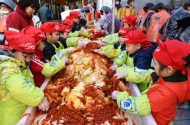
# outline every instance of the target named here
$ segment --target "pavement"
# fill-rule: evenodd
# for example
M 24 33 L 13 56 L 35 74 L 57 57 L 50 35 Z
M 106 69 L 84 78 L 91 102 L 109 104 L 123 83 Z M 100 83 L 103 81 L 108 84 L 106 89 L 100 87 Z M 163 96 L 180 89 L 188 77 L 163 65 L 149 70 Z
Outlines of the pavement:
M 173 124 L 176 125 L 190 125 L 190 111 L 183 110 L 181 118 L 179 115 L 181 110 L 179 108 L 176 114 L 174 121 L 173 119 Z

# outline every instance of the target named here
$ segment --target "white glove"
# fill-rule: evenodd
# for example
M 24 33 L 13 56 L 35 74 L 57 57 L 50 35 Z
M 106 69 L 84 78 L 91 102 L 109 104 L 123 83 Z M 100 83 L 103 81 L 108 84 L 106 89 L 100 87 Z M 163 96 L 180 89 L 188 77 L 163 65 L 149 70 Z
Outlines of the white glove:
M 61 58 L 66 64 L 68 61 L 68 57 L 66 56 L 61 57 Z
M 102 45 L 107 45 L 106 39 L 103 37 L 102 38 L 101 36 L 100 41 Z
M 43 100 L 38 106 L 38 108 L 43 111 L 48 111 L 50 107 L 50 105 L 46 97 L 45 96 Z
M 78 48 L 80 48 L 86 45 L 88 42 L 86 41 L 79 40 L 78 43 Z
M 116 90 L 112 92 L 112 98 L 113 100 L 117 100 L 117 97 L 120 92 L 121 91 L 116 91 Z
M 76 48 L 72 47 L 69 47 L 65 49 L 68 53 L 70 53 Z
M 116 75 L 117 79 L 121 79 L 126 77 L 127 75 L 127 73 L 125 72 L 118 72 L 113 76 L 115 77 Z
M 92 51 L 101 55 L 104 55 L 107 54 L 103 51 L 99 49 L 95 49 Z
M 117 70 L 118 66 L 117 64 L 113 64 L 110 68 L 110 69 L 115 70 Z

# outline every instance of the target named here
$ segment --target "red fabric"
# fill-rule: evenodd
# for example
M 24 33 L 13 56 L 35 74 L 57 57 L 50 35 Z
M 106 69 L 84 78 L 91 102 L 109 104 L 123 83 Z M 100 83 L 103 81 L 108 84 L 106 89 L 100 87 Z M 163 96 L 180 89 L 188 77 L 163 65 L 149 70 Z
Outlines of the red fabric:
M 56 22 L 46 22 L 41 26 L 41 30 L 45 33 L 52 33 L 61 31 L 60 26 L 60 24 Z
M 120 27 L 119 32 L 119 34 L 124 36 L 130 31 L 132 30 L 129 28 Z
M 79 12 L 77 11 L 71 11 L 70 14 L 70 18 L 80 18 L 81 16 Z
M 130 31 L 123 37 L 127 38 L 125 42 L 127 44 L 141 44 L 145 42 L 146 42 L 147 38 L 147 37 L 142 31 L 136 30 L 132 30 L 134 31 Z
M 39 45 L 41 41 L 47 38 L 41 29 L 31 26 L 29 26 L 21 30 L 21 33 L 25 34 L 23 35 L 28 35 L 35 39 L 36 41 L 36 45 Z
M 68 25 L 70 28 L 73 27 L 74 23 L 73 20 L 72 20 L 68 18 L 66 18 L 66 19 L 62 21 L 63 26 L 64 25 Z
M 177 108 L 177 103 L 182 103 L 186 101 L 186 98 L 188 94 L 188 85 L 187 81 L 183 82 L 178 82 L 173 83 L 169 82 L 165 82 L 160 78 L 156 84 L 155 82 L 155 86 L 149 89 L 148 93 L 147 91 L 147 96 L 148 96 L 151 108 L 152 114 L 154 118 L 158 125 L 169 125 L 169 124 L 174 118 L 176 114 Z
M 21 51 L 21 52 L 34 53 L 35 51 L 36 44 L 34 38 L 31 37 L 27 35 L 24 35 L 24 34 L 12 31 L 7 31 L 5 32 L 6 38 L 7 43 L 8 41 L 8 47 L 13 49 Z
M 185 61 L 181 58 L 186 57 L 190 54 L 190 44 L 183 42 L 181 42 L 177 40 L 168 40 L 168 41 L 161 43 L 160 44 L 158 48 L 157 48 L 153 54 L 153 55 L 158 61 L 167 66 L 171 66 L 173 68 L 177 70 L 182 70 L 186 69 L 185 65 Z
M 135 24 L 136 26 L 136 21 L 137 19 L 135 15 L 130 15 L 126 17 L 125 17 L 123 21 L 125 24 L 128 24 L 132 26 L 134 30 L 136 29 Z
M 18 7 L 17 7 L 15 11 L 11 12 L 7 17 L 6 22 L 7 30 L 9 30 L 9 28 L 13 28 L 18 30 L 20 31 L 24 28 L 28 26 L 34 26 L 32 19 L 32 14 L 31 16 L 27 14 Z
M 62 32 L 70 33 L 70 28 L 71 27 L 67 26 L 60 24 L 60 28 Z
M 101 17 L 99 12 L 95 12 L 95 18 L 101 18 Z
M 44 62 L 40 60 L 43 59 L 43 53 L 40 51 L 36 51 L 34 56 L 33 57 L 31 62 L 30 63 L 30 69 L 34 77 L 34 79 L 36 86 L 41 87 L 41 86 L 43 83 L 45 79 L 44 75 L 41 73 L 43 69 L 44 63 Z

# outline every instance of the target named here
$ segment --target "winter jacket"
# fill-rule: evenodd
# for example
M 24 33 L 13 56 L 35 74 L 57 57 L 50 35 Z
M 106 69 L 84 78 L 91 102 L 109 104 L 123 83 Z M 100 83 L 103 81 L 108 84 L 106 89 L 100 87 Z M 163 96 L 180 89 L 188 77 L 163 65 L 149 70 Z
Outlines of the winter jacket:
M 44 6 L 42 6 L 38 11 L 39 17 L 42 23 L 48 22 L 53 20 L 52 14 L 51 13 L 48 7 Z
M 59 37 L 59 41 L 57 43 L 53 44 L 47 41 L 45 41 L 45 47 L 43 51 L 44 58 L 48 60 L 51 60 L 54 55 L 61 50 L 68 47 L 77 47 L 78 45 L 78 40 L 82 39 L 82 37 L 70 37 L 66 39 L 65 39 L 61 37 Z M 83 33 L 87 35 L 89 33 Z
M 141 30 L 143 25 L 142 26 L 142 22 L 144 22 L 144 20 L 146 13 L 144 10 L 145 9 L 141 9 L 138 14 L 137 17 L 137 26 L 139 30 Z
M 30 64 L 30 69 L 34 77 L 35 82 L 36 86 L 41 87 L 41 86 L 45 79 L 45 77 L 50 77 L 52 76 L 65 67 L 65 62 L 62 60 L 58 58 L 58 59 L 51 60 L 49 63 L 46 62 L 43 56 L 43 52 L 42 52 L 38 50 L 36 50 L 35 54 L 32 58 L 32 60 Z
M 147 40 L 151 42 L 157 42 L 160 38 L 161 40 L 161 34 L 160 36 L 159 32 L 161 28 L 166 22 L 170 17 L 170 15 L 166 10 L 162 10 L 159 12 L 154 14 L 151 19 L 150 26 L 147 31 L 147 36 L 148 36 Z
M 187 10 L 186 10 L 182 7 L 178 9 L 172 14 L 172 15 L 167 22 L 166 24 L 165 22 L 165 24 L 160 31 L 161 34 L 163 34 L 163 36 L 162 40 L 164 41 L 166 40 L 166 36 L 170 37 L 168 38 L 172 40 L 174 39 L 177 40 L 181 40 L 180 37 L 181 33 L 188 27 L 190 26 L 189 21 L 190 23 L 190 15 Z
M 175 116 L 177 111 L 177 104 L 179 103 L 183 103 L 187 101 L 187 99 L 189 88 L 186 75 L 182 75 L 181 72 L 178 71 L 171 76 L 164 78 L 160 78 L 154 73 L 152 73 L 152 76 L 153 82 L 152 86 L 141 95 L 137 97 L 134 97 L 130 96 L 127 92 L 121 92 L 117 97 L 117 103 L 120 108 L 124 109 L 124 111 L 140 115 L 149 115 L 151 112 L 155 120 L 158 125 L 168 125 L 171 123 Z
M 152 10 L 150 10 L 147 14 L 145 19 L 143 25 L 144 28 L 142 29 L 145 33 L 147 31 L 150 25 L 151 19 L 153 15 L 154 14 L 156 13 Z
M 0 124 L 3 125 L 11 125 L 16 124 L 21 116 L 29 105 L 34 107 L 40 104 L 43 99 L 44 95 L 43 91 L 34 85 L 32 78 L 32 74 L 28 68 L 26 67 L 25 62 L 22 62 L 12 57 L 6 52 L 2 52 L 0 58 L 0 109 Z M 2 55 L 2 53 L 4 53 L 4 55 Z
M 28 26 L 34 26 L 32 19 L 32 15 L 30 15 L 26 14 L 23 10 L 21 10 L 18 6 L 15 11 L 11 12 L 7 17 L 6 22 L 7 30 L 11 30 L 19 32 L 24 28 Z
M 124 8 L 123 6 L 122 12 L 122 16 L 123 18 L 130 15 L 136 15 L 136 9 L 134 7 L 130 8 L 129 6 L 125 6 Z
M 153 72 L 153 70 L 151 70 L 151 62 L 153 57 L 152 54 L 157 47 L 157 44 L 154 44 L 146 50 L 141 49 L 139 50 L 135 53 L 131 55 L 130 55 L 126 53 L 128 52 L 124 51 L 115 59 L 114 63 L 121 67 L 119 67 L 117 70 L 117 72 L 126 72 L 127 74 L 125 80 L 129 82 L 134 82 L 134 79 L 137 79 L 138 77 L 138 80 L 135 80 L 135 83 L 136 83 L 138 87 L 141 92 L 148 88 L 149 83 L 150 82 L 144 79 L 147 77 L 141 78 L 142 74 L 146 75 L 147 74 L 149 74 Z M 141 74 L 140 79 L 138 76 L 138 74 Z
M 107 34 L 112 34 L 112 16 L 113 16 L 112 12 L 109 12 L 102 21 L 100 25 L 101 29 L 105 30 L 109 33 Z M 118 33 L 119 31 L 120 26 L 121 28 L 121 24 L 117 17 L 114 15 L 115 19 L 114 24 L 115 22 L 114 27 L 114 33 Z

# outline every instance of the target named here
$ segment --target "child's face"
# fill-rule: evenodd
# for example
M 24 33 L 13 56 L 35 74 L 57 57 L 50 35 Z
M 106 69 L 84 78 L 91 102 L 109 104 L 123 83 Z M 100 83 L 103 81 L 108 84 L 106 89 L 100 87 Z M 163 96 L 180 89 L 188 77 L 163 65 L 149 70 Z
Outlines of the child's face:
M 119 38 L 119 42 L 120 44 L 124 44 L 125 42 L 125 37 L 124 39 L 121 35 Z
M 127 44 L 126 46 L 126 50 L 129 54 L 133 54 L 141 48 L 141 44 Z
M 97 22 L 100 18 L 95 17 L 95 19 Z
M 69 33 L 63 32 L 65 33 L 61 33 L 60 36 L 63 38 L 67 39 L 69 37 Z
M 160 77 L 168 77 L 175 73 L 177 71 L 174 69 L 170 66 L 161 66 L 161 64 L 155 59 L 157 58 L 153 58 L 154 60 L 154 67 L 156 74 Z
M 78 24 L 79 24 L 80 20 L 80 18 L 73 18 L 73 21 Z
M 13 56 L 14 58 L 20 61 L 27 62 L 31 62 L 33 54 L 30 54 L 19 51 L 14 52 L 10 51 L 9 51 Z
M 45 46 L 45 43 L 43 41 L 41 42 L 40 43 L 37 47 L 38 50 L 43 51 Z
M 55 43 L 57 43 L 59 38 L 60 34 L 59 32 L 55 32 L 51 34 L 47 33 L 46 32 L 47 39 L 48 41 L 54 44 Z
M 36 10 L 36 9 L 30 6 L 26 7 L 25 11 L 28 15 L 32 15 Z

